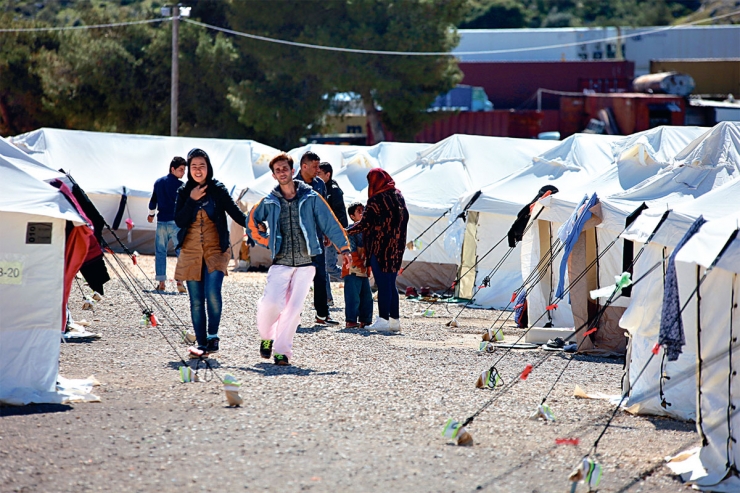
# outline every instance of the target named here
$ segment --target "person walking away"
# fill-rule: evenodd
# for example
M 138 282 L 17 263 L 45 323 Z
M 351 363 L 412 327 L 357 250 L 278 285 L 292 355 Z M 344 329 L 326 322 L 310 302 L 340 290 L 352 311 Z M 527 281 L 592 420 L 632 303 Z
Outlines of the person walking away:
M 366 204 L 362 218 L 347 234 L 351 235 L 362 233 L 368 259 L 378 290 L 378 319 L 367 328 L 381 331 L 400 331 L 399 297 L 396 285 L 396 278 L 401 266 L 406 240 L 407 227 L 409 216 L 403 196 L 395 187 L 395 182 L 387 172 L 380 168 L 374 168 L 369 171 L 367 178 L 369 187 L 368 192 L 369 198 Z
M 345 316 L 346 328 L 362 328 L 372 323 L 373 299 L 369 279 L 369 273 L 362 232 L 349 236 L 351 255 L 350 264 L 342 267 L 342 278 L 344 282 Z M 364 206 L 357 202 L 350 205 L 347 210 L 354 223 L 358 223 L 362 218 Z M 348 233 L 354 225 L 347 228 Z
M 180 253 L 175 273 L 176 280 L 186 282 L 189 294 L 191 316 L 199 350 L 205 355 L 219 351 L 219 339 L 218 334 L 222 307 L 221 288 L 230 258 L 229 234 L 226 221 L 226 213 L 241 226 L 246 227 L 246 216 L 234 202 L 225 186 L 213 177 L 213 168 L 209 157 L 205 151 L 195 148 L 187 155 L 188 181 L 178 190 L 175 211 L 175 221 L 180 230 L 178 234 Z
M 273 260 L 267 275 L 267 283 L 257 308 L 257 324 L 260 335 L 260 356 L 268 360 L 272 354 L 276 365 L 289 365 L 293 355 L 293 339 L 299 324 L 304 302 L 316 273 L 315 258 L 322 249 L 318 231 L 323 231 L 340 251 L 344 264 L 349 262 L 349 248 L 347 236 L 326 202 L 316 191 L 293 175 L 293 158 L 282 152 L 270 161 L 269 166 L 278 185 L 250 211 L 247 229 L 248 236 L 258 244 L 269 249 Z
M 331 318 L 329 312 L 330 283 L 326 270 L 326 262 L 324 250 L 320 249 L 313 256 L 313 263 L 316 270 L 313 284 L 314 292 L 314 306 L 316 313 L 315 323 L 323 325 L 338 325 L 339 323 Z M 295 178 L 307 184 L 326 202 L 326 185 L 318 176 L 320 160 L 318 155 L 310 151 L 303 154 L 300 161 L 300 168 Z M 317 234 L 319 243 L 327 246 L 329 242 L 325 237 L 325 233 L 318 229 Z
M 170 240 L 176 246 L 178 229 L 174 219 L 175 211 L 175 203 L 178 189 L 182 186 L 182 179 L 185 173 L 186 163 L 184 158 L 177 156 L 170 162 L 168 175 L 160 178 L 155 181 L 153 192 L 149 204 L 148 222 L 152 223 L 156 214 L 157 222 L 155 240 L 155 280 L 160 282 L 155 289 L 162 292 L 166 290 L 166 282 L 167 253 Z M 177 290 L 182 293 L 186 291 L 181 281 L 177 280 Z M 180 255 L 177 249 L 175 254 Z
M 343 192 L 336 181 L 333 178 L 333 168 L 331 164 L 327 162 L 321 162 L 319 165 L 318 177 L 325 183 L 327 192 L 327 201 L 334 214 L 342 226 L 346 229 L 348 225 L 347 213 L 345 208 Z M 337 254 L 335 249 L 328 248 L 325 253 L 327 274 L 330 281 L 339 281 L 342 276 L 342 270 L 337 264 Z M 327 292 L 329 301 L 333 301 L 330 284 L 327 284 Z

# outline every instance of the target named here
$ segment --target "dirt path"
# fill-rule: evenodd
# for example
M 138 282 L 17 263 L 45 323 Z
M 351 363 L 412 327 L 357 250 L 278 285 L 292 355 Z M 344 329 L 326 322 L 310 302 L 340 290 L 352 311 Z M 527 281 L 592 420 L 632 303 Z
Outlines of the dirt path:
M 590 391 L 618 394 L 623 361 L 577 356 L 548 400 L 559 420 L 551 425 L 527 419 L 567 360 L 563 354 L 539 351 L 513 352 L 497 365 L 505 381 L 515 378 L 525 365 L 549 356 L 541 366 L 476 419 L 470 428 L 476 443 L 470 448 L 449 445 L 439 433 L 447 417 L 464 419 L 494 394 L 474 387 L 475 378 L 499 356 L 476 352 L 479 328 L 489 326 L 496 312 L 467 310 L 454 330 L 443 325 L 450 317 L 445 307 L 438 307 L 434 318 L 418 317 L 424 305 L 402 301 L 402 335 L 393 336 L 313 325 L 310 295 L 296 341 L 294 367 L 278 367 L 259 358 L 255 311 L 265 274 L 231 274 L 224 285 L 224 313 L 221 330 L 222 350 L 215 365 L 219 373 L 232 373 L 242 381 L 243 408 L 228 408 L 221 387 L 215 381 L 183 384 L 178 379 L 179 359 L 157 330 L 139 327 L 140 310 L 119 281 L 108 283 L 105 301 L 96 305 L 92 330 L 104 336 L 98 341 L 62 345 L 59 371 L 67 378 L 83 378 L 93 374 L 103 385 L 95 389 L 103 402 L 71 405 L 0 408 L 0 491 L 4 492 L 299 491 L 415 491 L 570 492 L 569 472 L 597 437 L 613 408 L 607 402 L 575 399 L 572 394 L 576 383 Z M 662 464 L 663 457 L 699 443 L 694 425 L 658 418 L 636 417 L 620 413 L 599 446 L 599 459 L 605 470 L 600 492 L 689 492 Z M 164 297 L 185 324 L 189 323 L 187 295 L 169 295 Z M 93 319 L 93 313 L 81 310 L 81 293 L 76 287 L 70 303 L 75 319 Z M 336 284 L 334 317 L 343 321 L 342 295 Z M 555 445 L 555 438 L 579 437 L 579 446 Z M 150 257 L 141 260 L 147 272 L 153 271 Z M 185 345 L 176 343 L 179 354 L 185 356 Z M 175 328 L 163 329 L 175 341 Z

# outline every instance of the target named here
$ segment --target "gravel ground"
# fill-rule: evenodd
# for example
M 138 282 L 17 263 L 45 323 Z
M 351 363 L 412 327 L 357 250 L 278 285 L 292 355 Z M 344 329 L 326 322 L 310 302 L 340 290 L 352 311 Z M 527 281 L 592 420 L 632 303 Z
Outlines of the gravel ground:
M 314 326 L 310 294 L 296 338 L 293 367 L 278 367 L 259 358 L 255 311 L 266 277 L 263 273 L 230 273 L 223 286 L 224 310 L 221 331 L 221 351 L 213 365 L 219 374 L 230 373 L 242 381 L 243 407 L 228 408 L 221 386 L 214 381 L 184 384 L 178 378 L 179 357 L 156 329 L 139 327 L 140 309 L 118 279 L 106 285 L 106 298 L 91 311 L 81 311 L 82 295 L 76 286 L 69 301 L 75 319 L 95 319 L 91 330 L 103 334 L 100 340 L 62 345 L 59 372 L 69 378 L 84 378 L 92 374 L 102 383 L 96 390 L 103 402 L 0 409 L 0 492 L 168 491 L 414 491 L 569 492 L 568 474 L 593 443 L 614 408 L 605 401 L 576 399 L 572 396 L 576 383 L 587 390 L 618 394 L 624 360 L 577 356 L 547 399 L 559 420 L 550 424 L 527 419 L 567 361 L 565 355 L 537 350 L 510 352 L 497 366 L 506 382 L 517 377 L 526 364 L 546 359 L 531 375 L 504 394 L 468 427 L 476 441 L 474 447 L 457 447 L 439 435 L 446 418 L 466 419 L 495 393 L 474 388 L 475 378 L 499 356 L 476 352 L 480 333 L 499 313 L 494 311 L 465 310 L 456 329 L 444 325 L 460 307 L 436 307 L 435 318 L 419 317 L 426 305 L 401 301 L 402 334 L 384 335 L 361 330 Z M 661 459 L 699 443 L 694 425 L 660 418 L 631 416 L 620 412 L 600 443 L 597 457 L 605 469 L 599 492 L 685 492 L 692 491 L 672 476 Z M 187 295 L 168 294 L 162 298 L 186 324 L 190 322 Z M 342 291 L 335 283 L 333 317 L 343 321 Z M 162 327 L 182 358 L 187 347 L 176 340 L 175 327 Z M 143 257 L 138 264 L 153 278 L 153 257 Z M 555 438 L 580 438 L 578 446 L 556 445 Z M 523 333 L 515 328 L 506 328 L 507 338 Z

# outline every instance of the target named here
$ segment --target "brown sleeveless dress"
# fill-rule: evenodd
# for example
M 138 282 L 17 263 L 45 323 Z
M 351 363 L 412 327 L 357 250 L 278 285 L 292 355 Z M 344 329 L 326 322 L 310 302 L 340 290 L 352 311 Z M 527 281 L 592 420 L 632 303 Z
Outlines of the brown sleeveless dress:
M 175 272 L 175 280 L 180 281 L 201 281 L 202 266 L 205 262 L 208 272 L 220 271 L 227 275 L 227 267 L 231 256 L 229 252 L 221 252 L 218 233 L 216 226 L 203 209 L 197 212 L 195 221 L 191 224 L 181 247 Z

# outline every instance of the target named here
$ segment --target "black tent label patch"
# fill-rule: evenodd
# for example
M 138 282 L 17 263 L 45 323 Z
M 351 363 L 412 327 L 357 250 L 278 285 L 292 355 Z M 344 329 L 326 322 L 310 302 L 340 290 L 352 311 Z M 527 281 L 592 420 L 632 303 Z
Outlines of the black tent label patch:
M 27 224 L 26 239 L 26 244 L 52 244 L 52 223 L 30 222 Z

